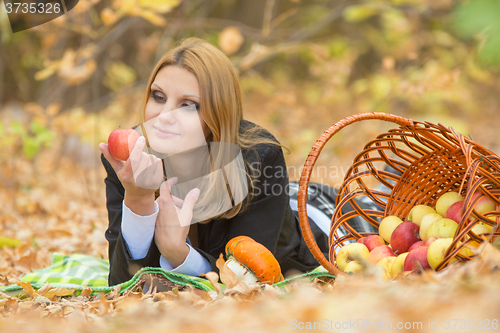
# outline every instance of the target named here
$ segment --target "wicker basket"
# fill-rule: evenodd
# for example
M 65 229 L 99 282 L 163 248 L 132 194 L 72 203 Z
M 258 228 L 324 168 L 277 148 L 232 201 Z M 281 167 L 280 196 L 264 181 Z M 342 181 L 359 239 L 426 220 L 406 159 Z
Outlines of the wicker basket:
M 298 206 L 299 218 L 303 236 L 311 252 L 321 265 L 333 274 L 343 274 L 335 266 L 336 249 L 346 244 L 351 240 L 370 235 L 370 233 L 357 233 L 346 221 L 353 217 L 360 216 L 378 229 L 380 219 L 393 214 L 405 221 L 413 205 L 424 204 L 434 207 L 437 199 L 444 193 L 450 191 L 457 191 L 465 197 L 464 211 L 452 244 L 438 270 L 444 268 L 453 257 L 464 262 L 472 258 L 458 253 L 469 243 L 475 241 L 480 243 L 484 240 L 470 230 L 481 221 L 494 227 L 494 233 L 489 238 L 489 242 L 500 236 L 497 226 L 500 224 L 500 158 L 492 152 L 448 127 L 427 122 L 415 121 L 386 113 L 363 113 L 346 117 L 332 126 L 319 137 L 308 156 L 300 179 L 298 195 Z M 324 256 L 315 241 L 308 222 L 306 205 L 308 185 L 314 164 L 328 140 L 345 127 L 356 122 L 377 119 L 395 123 L 400 126 L 380 135 L 376 139 L 369 142 L 355 158 L 352 165 L 347 172 L 337 198 L 335 211 L 332 218 L 329 239 L 329 262 Z M 470 223 L 466 217 L 472 213 L 477 200 L 472 202 L 472 194 L 479 190 L 497 203 L 496 211 L 481 215 L 475 212 L 477 218 Z M 382 211 L 362 209 L 353 198 L 365 195 L 381 207 Z M 389 193 L 369 188 L 367 184 L 368 176 L 393 190 Z M 388 165 L 400 172 L 401 176 L 386 171 L 378 165 Z M 349 202 L 355 210 L 346 214 L 342 213 L 342 207 Z M 337 231 L 341 225 L 347 231 L 347 235 L 341 237 Z

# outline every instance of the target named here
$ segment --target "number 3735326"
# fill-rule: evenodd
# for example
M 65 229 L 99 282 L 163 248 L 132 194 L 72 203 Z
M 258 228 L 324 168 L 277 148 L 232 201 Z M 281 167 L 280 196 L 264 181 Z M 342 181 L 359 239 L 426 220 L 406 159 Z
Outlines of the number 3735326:
M 46 14 L 61 13 L 61 7 L 60 3 L 30 3 L 16 2 L 14 3 L 5 3 L 6 9 L 8 14 L 13 13 L 21 13 L 26 14 L 30 13 L 33 14 L 37 13 L 42 14 L 42 13 Z
M 444 322 L 444 329 L 467 329 L 474 330 L 487 329 L 485 330 L 492 329 L 498 329 L 499 325 L 497 319 L 489 320 L 491 319 L 467 319 L 469 320 L 463 319 L 446 319 Z

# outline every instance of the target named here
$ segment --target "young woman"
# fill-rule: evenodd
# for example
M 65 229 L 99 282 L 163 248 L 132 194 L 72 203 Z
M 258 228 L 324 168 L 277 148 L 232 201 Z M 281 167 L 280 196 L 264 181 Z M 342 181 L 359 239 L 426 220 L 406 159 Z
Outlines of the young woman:
M 230 61 L 220 50 L 205 41 L 195 38 L 188 38 L 163 56 L 152 71 L 141 106 L 142 125 L 136 128 L 148 138 L 139 138 L 126 162 L 116 160 L 110 154 L 106 143 L 100 144 L 102 162 L 107 172 L 105 181 L 109 222 L 106 237 L 109 243 L 110 276 L 108 284 L 113 285 L 129 280 L 137 270 L 145 266 L 161 267 L 169 271 L 195 276 L 210 271 L 218 271 L 215 263 L 228 241 L 236 236 L 245 235 L 266 246 L 277 258 L 285 275 L 288 270 L 306 271 L 319 266 L 302 238 L 297 214 L 290 208 L 289 181 L 281 145 L 268 131 L 243 119 L 241 93 L 237 73 Z M 213 171 L 223 168 L 230 205 L 216 207 L 193 223 L 197 205 L 212 209 L 223 198 L 213 180 L 200 183 L 199 189 L 188 188 L 181 196 L 172 195 L 170 188 L 177 183 L 189 183 L 189 173 L 197 168 L 197 158 L 208 151 L 210 155 L 209 164 Z M 243 161 L 245 181 L 240 191 L 229 185 L 236 177 L 223 167 L 230 161 L 224 158 L 224 149 L 215 150 L 212 143 L 230 143 L 238 147 Z M 175 179 L 161 172 L 168 158 L 158 159 L 158 150 L 167 157 L 176 156 L 172 169 L 177 171 Z M 324 253 L 328 254 L 327 235 L 311 222 L 318 243 Z M 147 181 L 137 175 L 139 170 L 149 169 L 151 173 Z M 204 153 L 182 155 L 193 147 L 201 147 Z M 319 213 L 317 219 L 330 220 L 316 208 Z M 168 184 L 162 183 L 161 190 L 157 190 L 164 178 L 168 178 Z M 155 145 L 154 155 L 145 153 Z M 238 153 L 231 152 L 234 158 Z

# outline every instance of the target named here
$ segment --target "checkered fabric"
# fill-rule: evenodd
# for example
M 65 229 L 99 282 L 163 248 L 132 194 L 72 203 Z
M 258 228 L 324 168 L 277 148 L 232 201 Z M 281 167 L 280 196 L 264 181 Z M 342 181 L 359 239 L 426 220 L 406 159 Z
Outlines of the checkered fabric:
M 42 287 L 48 282 L 52 287 L 69 288 L 74 288 L 77 295 L 86 287 L 92 288 L 92 295 L 97 295 L 102 292 L 109 293 L 119 286 L 120 294 L 134 287 L 141 279 L 145 274 L 160 274 L 172 282 L 182 285 L 190 285 L 196 288 L 209 292 L 215 290 L 209 281 L 203 278 L 197 277 L 166 271 L 158 267 L 144 267 L 133 276 L 130 280 L 116 286 L 108 286 L 109 263 L 107 261 L 87 255 L 75 254 L 68 256 L 58 253 L 53 253 L 53 265 L 25 275 L 21 280 L 25 282 L 29 282 L 36 290 Z M 310 281 L 318 277 L 335 277 L 321 266 L 319 267 L 310 272 L 305 273 L 275 284 L 274 286 L 283 287 L 292 282 L 299 281 Z M 13 285 L 0 287 L 1 291 L 11 296 L 17 295 L 23 292 L 23 288 L 15 284 Z M 226 289 L 225 285 L 219 283 L 220 289 Z

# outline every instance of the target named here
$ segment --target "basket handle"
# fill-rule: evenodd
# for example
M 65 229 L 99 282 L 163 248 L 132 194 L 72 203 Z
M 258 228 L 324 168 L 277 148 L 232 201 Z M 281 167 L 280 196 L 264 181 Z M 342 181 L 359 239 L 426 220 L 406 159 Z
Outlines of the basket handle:
M 361 113 L 349 116 L 339 121 L 333 125 L 320 136 L 312 148 L 305 162 L 303 170 L 300 178 L 297 202 L 298 202 L 298 209 L 299 221 L 303 237 L 308 247 L 315 258 L 320 264 L 332 274 L 336 276 L 345 274 L 328 261 L 319 248 L 312 233 L 307 215 L 307 191 L 312 170 L 318 157 L 326 143 L 337 133 L 343 128 L 353 123 L 365 120 L 377 119 L 395 123 L 401 126 L 414 126 L 413 121 L 408 119 L 390 114 L 373 112 L 369 113 Z M 329 239 L 333 236 L 330 234 Z

